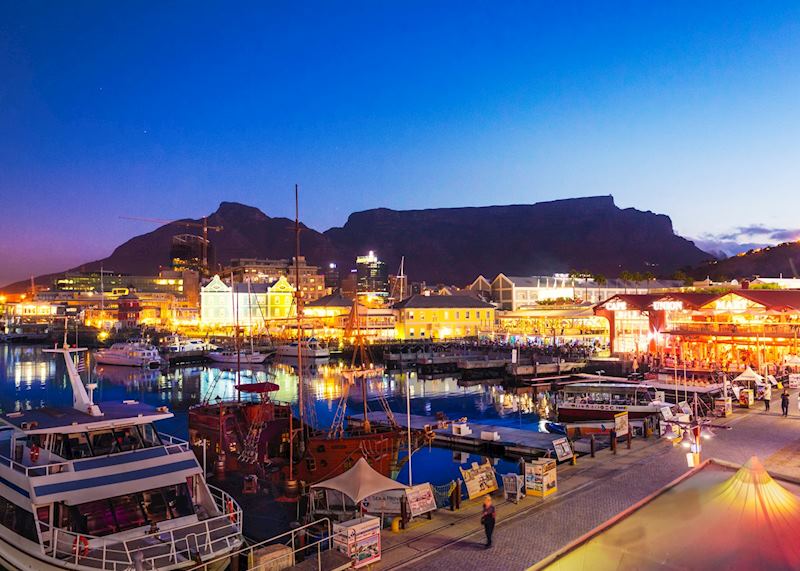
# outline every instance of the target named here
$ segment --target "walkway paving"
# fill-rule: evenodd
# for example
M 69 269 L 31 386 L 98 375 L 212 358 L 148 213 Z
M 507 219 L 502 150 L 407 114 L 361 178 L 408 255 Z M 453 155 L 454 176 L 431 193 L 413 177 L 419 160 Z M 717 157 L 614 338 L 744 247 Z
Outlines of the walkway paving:
M 383 533 L 383 559 L 376 569 L 409 569 L 422 570 L 465 569 L 508 570 L 525 569 L 672 481 L 687 470 L 685 451 L 663 440 L 635 440 L 630 451 L 621 446 L 616 457 L 608 450 L 599 453 L 595 459 L 582 458 L 577 466 L 559 466 L 559 492 L 545 500 L 527 498 L 517 505 L 496 498 L 498 520 L 492 549 L 485 549 L 483 531 L 479 524 L 480 502 L 471 502 L 459 512 L 438 512 L 432 522 L 424 521 L 399 534 Z M 748 411 L 739 411 L 723 423 L 731 425 L 731 430 L 718 430 L 716 438 L 704 442 L 703 456 L 740 464 L 757 454 L 769 470 L 793 479 L 800 479 L 800 418 L 794 405 L 791 417 L 782 418 L 777 397 L 767 415 L 760 406 Z

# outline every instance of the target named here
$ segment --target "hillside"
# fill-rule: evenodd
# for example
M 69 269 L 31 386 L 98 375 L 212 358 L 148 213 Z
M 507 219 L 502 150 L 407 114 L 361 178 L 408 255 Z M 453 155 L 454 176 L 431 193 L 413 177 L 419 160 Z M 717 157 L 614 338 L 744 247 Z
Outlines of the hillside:
M 303 226 L 300 252 L 312 263 L 322 265 L 334 261 L 344 268 L 351 268 L 357 255 L 373 250 L 386 261 L 391 271 L 398 267 L 401 256 L 405 256 L 407 273 L 411 279 L 438 283 L 467 284 L 480 274 L 491 277 L 501 272 L 511 275 L 549 274 L 577 269 L 615 276 L 622 270 L 649 272 L 666 277 L 678 268 L 697 265 L 710 257 L 688 240 L 674 234 L 670 217 L 629 208 L 619 209 L 610 195 L 521 205 L 398 211 L 381 208 L 351 214 L 344 226 L 321 233 Z M 218 262 L 224 264 L 237 257 L 286 258 L 294 255 L 293 221 L 283 218 L 271 218 L 255 207 L 224 201 L 209 218 L 210 224 L 223 226 L 223 230 L 211 236 Z M 135 237 L 116 248 L 108 258 L 87 263 L 73 269 L 87 271 L 101 268 L 132 274 L 152 274 L 169 265 L 170 238 L 187 230 L 179 224 L 171 223 L 146 234 Z M 27 287 L 27 281 L 4 288 L 9 291 Z M 51 280 L 48 275 L 36 279 L 41 283 Z
M 716 281 L 746 278 L 754 276 L 766 276 L 775 277 L 781 275 L 785 277 L 800 277 L 800 242 L 789 242 L 778 245 L 756 249 L 722 260 L 706 263 L 697 267 L 692 273 L 695 278 L 702 279 L 709 277 Z

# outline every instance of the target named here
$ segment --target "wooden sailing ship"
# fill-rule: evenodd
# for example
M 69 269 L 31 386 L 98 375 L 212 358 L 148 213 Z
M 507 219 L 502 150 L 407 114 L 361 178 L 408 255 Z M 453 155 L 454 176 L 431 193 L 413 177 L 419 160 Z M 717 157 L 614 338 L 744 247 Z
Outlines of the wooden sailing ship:
M 378 399 L 392 422 L 373 429 L 368 421 L 367 384 L 371 378 L 381 377 L 383 370 L 372 365 L 364 339 L 357 298 L 353 305 L 346 336 L 354 338 L 354 350 L 350 366 L 342 372 L 343 391 L 332 424 L 326 431 L 315 427 L 313 407 L 305 399 L 304 359 L 298 342 L 297 368 L 298 376 L 298 412 L 294 415 L 291 405 L 274 401 L 269 394 L 280 388 L 272 383 L 237 384 L 237 397 L 236 401 L 208 400 L 189 409 L 190 438 L 198 455 L 205 453 L 208 460 L 221 470 L 256 474 L 261 478 L 294 486 L 298 480 L 312 484 L 343 473 L 363 457 L 374 469 L 387 476 L 391 476 L 404 435 L 395 422 L 387 401 L 380 391 Z M 359 382 L 366 420 L 356 428 L 347 426 L 346 418 L 347 404 L 350 387 Z M 301 289 L 296 287 L 297 338 L 302 337 L 303 303 Z M 299 260 L 299 219 L 296 187 L 295 191 L 296 209 L 296 254 Z M 299 285 L 299 275 L 295 275 L 295 283 Z M 242 401 L 242 393 L 250 395 Z

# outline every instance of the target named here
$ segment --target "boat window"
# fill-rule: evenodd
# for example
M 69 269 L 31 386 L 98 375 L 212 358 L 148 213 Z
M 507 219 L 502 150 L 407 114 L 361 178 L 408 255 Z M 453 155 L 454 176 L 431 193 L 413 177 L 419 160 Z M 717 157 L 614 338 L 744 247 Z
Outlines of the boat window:
M 72 511 L 73 530 L 78 532 L 96 536 L 101 536 L 117 532 L 117 527 L 111 507 L 111 504 L 108 499 L 104 499 L 85 503 L 74 507 Z
M 110 454 L 115 451 L 115 440 L 113 431 L 109 429 L 90 433 L 91 442 L 91 446 L 95 456 L 100 456 Z
M 77 459 L 92 457 L 92 450 L 86 433 L 71 433 L 67 435 L 66 446 L 66 454 L 65 458 L 74 460 Z
M 3 526 L 28 539 L 38 543 L 38 538 L 35 529 L 34 518 L 32 513 L 0 496 L 0 522 Z
M 129 426 L 131 427 L 118 428 L 114 430 L 115 437 L 117 446 L 119 451 L 130 451 L 143 448 L 142 438 L 135 426 Z
M 153 424 L 148 424 L 138 425 L 141 436 L 141 440 L 143 447 L 147 447 L 162 446 L 162 442 Z
M 140 494 L 131 494 L 112 498 L 111 502 L 115 520 L 120 531 L 141 527 L 147 524 L 147 521 L 143 507 Z

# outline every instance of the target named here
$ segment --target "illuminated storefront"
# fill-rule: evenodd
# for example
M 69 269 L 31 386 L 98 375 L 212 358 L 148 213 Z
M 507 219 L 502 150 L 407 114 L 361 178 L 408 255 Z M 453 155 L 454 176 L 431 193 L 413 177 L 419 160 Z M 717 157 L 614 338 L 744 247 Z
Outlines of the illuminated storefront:
M 609 321 L 612 354 L 651 352 L 667 358 L 676 358 L 696 368 L 741 369 L 748 365 L 759 368 L 765 365 L 781 366 L 798 354 L 798 333 L 800 329 L 800 290 L 740 289 L 722 293 L 670 293 L 659 296 L 651 295 L 615 296 L 595 307 L 595 313 Z

